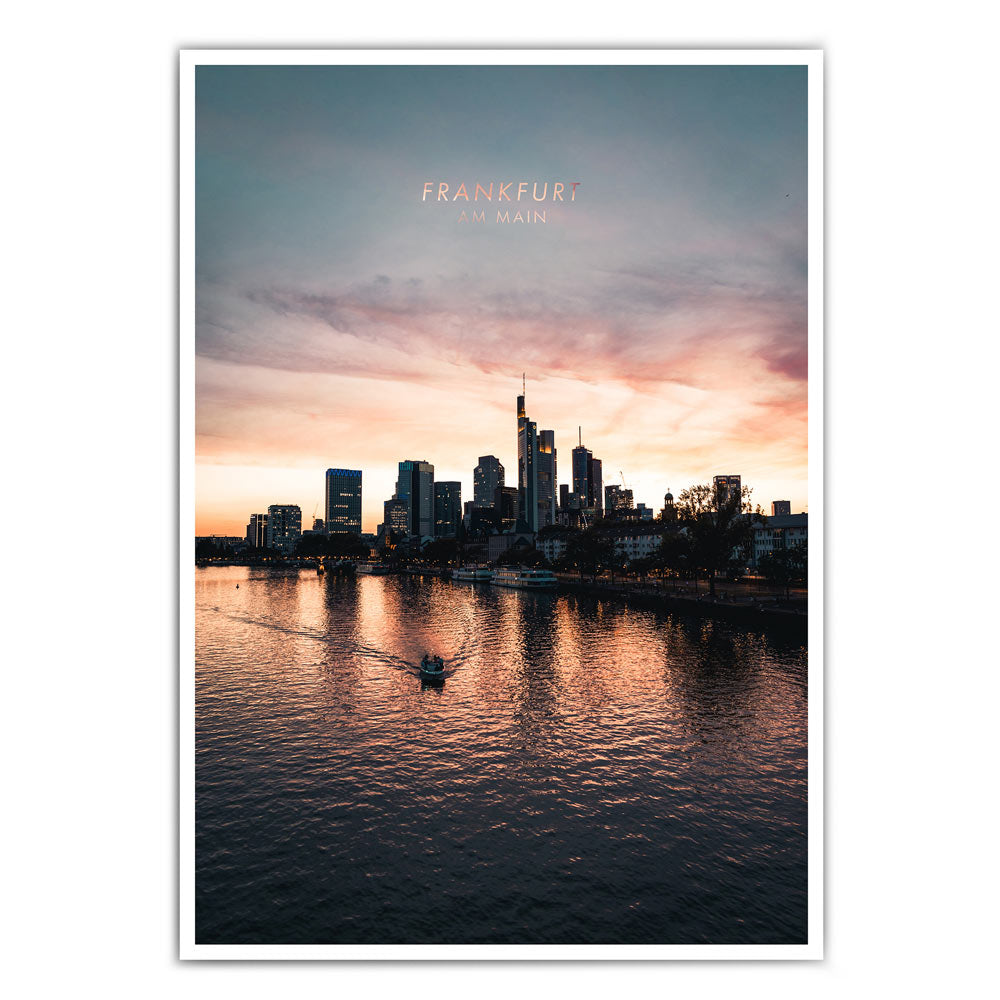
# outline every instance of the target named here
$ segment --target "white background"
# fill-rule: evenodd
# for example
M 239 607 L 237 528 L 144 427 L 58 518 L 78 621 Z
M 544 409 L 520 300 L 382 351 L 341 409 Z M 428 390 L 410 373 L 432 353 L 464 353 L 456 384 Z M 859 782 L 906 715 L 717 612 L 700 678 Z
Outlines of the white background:
M 681 997 L 972 996 L 987 992 L 996 902 L 993 747 L 997 652 L 992 631 L 997 518 L 994 365 L 997 213 L 993 41 L 986 5 L 731 3 L 656 8 L 619 1 L 602 19 L 584 17 L 578 5 L 387 5 L 366 19 L 329 3 L 203 3 L 152 6 L 129 3 L 53 4 L 5 13 L 3 170 L 5 523 L 3 673 L 5 986 L 13 996 L 312 996 L 360 991 L 442 997 L 559 991 L 598 996 L 658 991 Z M 428 44 L 818 47 L 825 49 L 827 101 L 827 958 L 821 963 L 524 965 L 179 963 L 175 959 L 176 439 L 175 126 L 178 47 L 387 45 Z

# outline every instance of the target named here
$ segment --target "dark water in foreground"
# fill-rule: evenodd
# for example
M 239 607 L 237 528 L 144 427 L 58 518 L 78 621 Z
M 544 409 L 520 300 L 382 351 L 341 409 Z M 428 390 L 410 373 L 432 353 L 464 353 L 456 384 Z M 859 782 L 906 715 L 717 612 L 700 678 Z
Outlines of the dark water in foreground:
M 798 943 L 806 941 L 806 656 L 803 647 L 716 622 L 666 616 L 609 602 L 439 581 L 374 576 L 349 581 L 235 568 L 197 569 L 196 937 L 199 943 Z M 443 687 L 423 687 L 414 667 L 425 648 L 452 661 Z

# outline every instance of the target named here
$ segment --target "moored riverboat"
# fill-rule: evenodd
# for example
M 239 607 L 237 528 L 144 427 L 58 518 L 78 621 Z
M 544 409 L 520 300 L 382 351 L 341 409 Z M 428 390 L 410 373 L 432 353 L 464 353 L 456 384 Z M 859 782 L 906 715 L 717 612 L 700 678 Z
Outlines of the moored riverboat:
M 520 589 L 539 590 L 555 589 L 558 581 L 555 576 L 550 570 L 521 567 L 505 567 L 493 571 L 492 582 L 496 585 Z
M 366 562 L 358 562 L 356 565 L 356 570 L 358 574 L 379 576 L 383 575 L 387 575 L 390 571 L 389 567 L 381 564 Z
M 474 566 L 465 566 L 452 571 L 452 576 L 453 580 L 465 582 L 488 582 L 492 579 L 493 571 L 487 568 L 483 568 Z

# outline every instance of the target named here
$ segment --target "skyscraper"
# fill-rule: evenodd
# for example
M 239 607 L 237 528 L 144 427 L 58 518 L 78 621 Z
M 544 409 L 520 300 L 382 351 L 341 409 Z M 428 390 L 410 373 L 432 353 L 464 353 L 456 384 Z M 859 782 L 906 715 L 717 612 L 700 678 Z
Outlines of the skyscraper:
M 301 534 L 301 508 L 297 505 L 269 505 L 267 519 L 267 547 L 289 554 L 293 553 Z
M 386 532 L 393 531 L 399 536 L 404 537 L 410 533 L 409 526 L 409 506 L 406 500 L 395 498 L 384 501 L 383 505 L 384 513 L 384 527 Z
M 777 501 L 772 501 L 772 516 L 791 515 L 790 501 L 784 500 L 779 500 Z
M 519 518 L 520 491 L 513 487 L 498 487 L 495 496 L 494 506 L 497 517 L 497 525 L 500 531 L 507 531 L 514 528 Z
M 557 456 L 554 440 L 554 430 L 543 430 L 538 434 L 537 449 L 538 528 L 556 523 L 557 495 Z
M 492 507 L 497 488 L 505 485 L 505 468 L 493 454 L 479 457 L 479 462 L 474 471 L 474 504 L 479 507 Z
M 613 484 L 604 487 L 605 501 L 605 511 L 608 516 L 615 512 L 632 509 L 633 507 L 633 491 Z
M 713 480 L 717 503 L 721 504 L 725 502 L 733 491 L 737 494 L 741 494 L 741 476 L 737 475 L 716 475 Z
M 538 511 L 537 424 L 526 417 L 525 396 L 523 392 L 517 398 L 518 436 L 518 461 L 519 467 L 518 482 L 520 515 L 531 532 L 538 531 Z
M 602 461 L 595 458 L 590 450 L 582 445 L 582 428 L 579 433 L 579 444 L 572 452 L 572 474 L 573 490 L 581 499 L 585 508 L 592 508 L 598 511 L 603 510 L 603 482 Z
M 461 486 L 460 481 L 436 481 L 434 485 L 434 507 L 435 515 L 434 534 L 438 537 L 454 537 L 457 533 L 457 527 L 462 517 Z
M 578 446 L 572 449 L 572 491 L 584 501 L 585 506 L 590 506 L 589 489 L 589 472 L 592 455 L 590 451 L 582 445 L 582 430 L 581 428 Z
M 399 463 L 396 493 L 396 498 L 407 501 L 409 514 L 409 533 L 422 537 L 434 535 L 434 466 L 426 461 L 405 460 Z
M 588 487 L 589 505 L 594 508 L 600 517 L 603 507 L 603 484 L 602 461 L 591 456 L 588 463 Z
M 268 543 L 267 536 L 267 528 L 268 516 L 265 514 L 260 513 L 251 515 L 247 528 L 246 538 L 248 545 L 254 548 L 262 548 L 266 547 Z
M 360 536 L 361 531 L 362 481 L 362 471 L 356 470 L 330 468 L 325 473 L 325 531 L 330 532 L 351 532 Z

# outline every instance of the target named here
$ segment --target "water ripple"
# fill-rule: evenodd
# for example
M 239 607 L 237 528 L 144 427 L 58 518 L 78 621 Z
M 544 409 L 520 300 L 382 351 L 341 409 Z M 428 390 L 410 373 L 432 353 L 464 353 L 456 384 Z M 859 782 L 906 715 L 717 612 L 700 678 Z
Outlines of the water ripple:
M 196 934 L 202 943 L 796 943 L 806 940 L 806 650 L 759 633 L 582 598 L 388 577 L 349 580 L 214 567 L 196 573 Z M 444 684 L 422 684 L 417 663 L 426 650 L 448 661 Z

